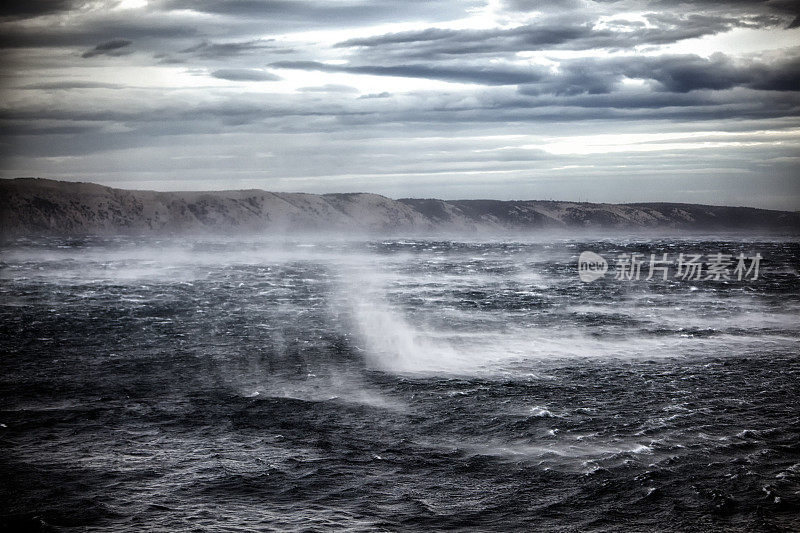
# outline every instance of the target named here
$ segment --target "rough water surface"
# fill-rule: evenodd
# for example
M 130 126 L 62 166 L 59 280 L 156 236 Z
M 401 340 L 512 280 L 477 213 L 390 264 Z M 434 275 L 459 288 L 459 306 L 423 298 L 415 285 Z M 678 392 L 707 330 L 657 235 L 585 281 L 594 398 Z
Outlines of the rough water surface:
M 788 240 L 694 239 L 510 242 L 478 242 L 415 240 L 311 242 L 271 241 L 84 239 L 19 240 L 3 244 L 0 259 L 0 526 L 8 530 L 89 531 L 195 530 L 200 531 L 428 531 L 432 530 L 525 531 L 800 531 L 800 277 L 797 272 L 800 244 Z M 758 280 L 615 280 L 612 272 L 592 284 L 578 281 L 577 256 L 588 249 L 612 258 L 621 253 L 759 253 L 764 257 Z

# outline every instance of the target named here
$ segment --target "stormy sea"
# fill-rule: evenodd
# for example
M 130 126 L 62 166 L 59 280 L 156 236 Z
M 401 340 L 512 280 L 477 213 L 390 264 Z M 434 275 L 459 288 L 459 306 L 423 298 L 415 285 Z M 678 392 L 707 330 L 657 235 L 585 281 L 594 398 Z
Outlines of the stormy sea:
M 799 531 L 800 523 L 800 244 L 791 238 L 643 237 L 529 239 L 525 240 L 229 239 L 42 238 L 5 241 L 0 251 L 0 528 L 12 531 Z M 607 270 L 588 282 L 579 278 L 579 254 L 591 250 L 607 262 Z

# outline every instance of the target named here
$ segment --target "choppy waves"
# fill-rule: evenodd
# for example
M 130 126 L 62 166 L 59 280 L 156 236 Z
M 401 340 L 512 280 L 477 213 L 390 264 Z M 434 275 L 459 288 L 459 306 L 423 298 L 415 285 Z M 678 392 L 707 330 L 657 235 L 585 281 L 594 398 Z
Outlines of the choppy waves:
M 0 523 L 7 528 L 139 531 L 143 529 L 252 530 L 628 530 L 707 531 L 797 530 L 800 506 L 799 311 L 798 244 L 778 241 L 634 241 L 507 243 L 412 241 L 297 243 L 99 239 L 79 241 L 20 241 L 3 247 L 0 268 L 2 375 L 1 441 L 3 446 Z M 762 277 L 755 282 L 619 281 L 578 282 L 576 254 L 588 247 L 599 252 L 700 249 L 759 252 L 766 257 Z

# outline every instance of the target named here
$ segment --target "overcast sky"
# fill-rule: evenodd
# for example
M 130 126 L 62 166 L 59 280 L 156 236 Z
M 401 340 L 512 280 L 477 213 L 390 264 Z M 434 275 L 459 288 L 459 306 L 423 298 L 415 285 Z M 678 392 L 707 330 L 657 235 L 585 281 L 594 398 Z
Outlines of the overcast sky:
M 395 197 L 546 199 L 622 202 L 671 201 L 800 209 L 800 2 L 787 0 L 601 1 L 561 0 L 372 1 L 138 0 L 111 1 L 32 0 L 0 6 L 0 45 L 3 55 L 0 177 L 38 176 L 95 182 L 117 187 L 164 190 L 255 188 L 279 191 L 329 192 L 368 191 Z

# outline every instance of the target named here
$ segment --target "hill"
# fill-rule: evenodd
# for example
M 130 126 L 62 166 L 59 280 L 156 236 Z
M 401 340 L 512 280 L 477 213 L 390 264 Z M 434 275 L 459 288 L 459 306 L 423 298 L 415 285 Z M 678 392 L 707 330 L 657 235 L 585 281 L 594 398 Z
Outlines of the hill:
M 0 180 L 0 234 L 6 236 L 35 235 L 142 234 L 302 232 L 421 233 L 452 232 L 485 233 L 556 229 L 586 229 L 623 230 L 668 229 L 698 231 L 766 231 L 788 233 L 800 233 L 800 213 L 751 208 L 669 203 L 610 204 L 555 201 L 529 201 L 406 199 L 395 200 L 377 194 L 361 193 L 333 194 L 278 193 L 259 190 L 242 190 L 202 192 L 163 192 L 117 189 L 90 183 L 80 183 L 32 178 Z

